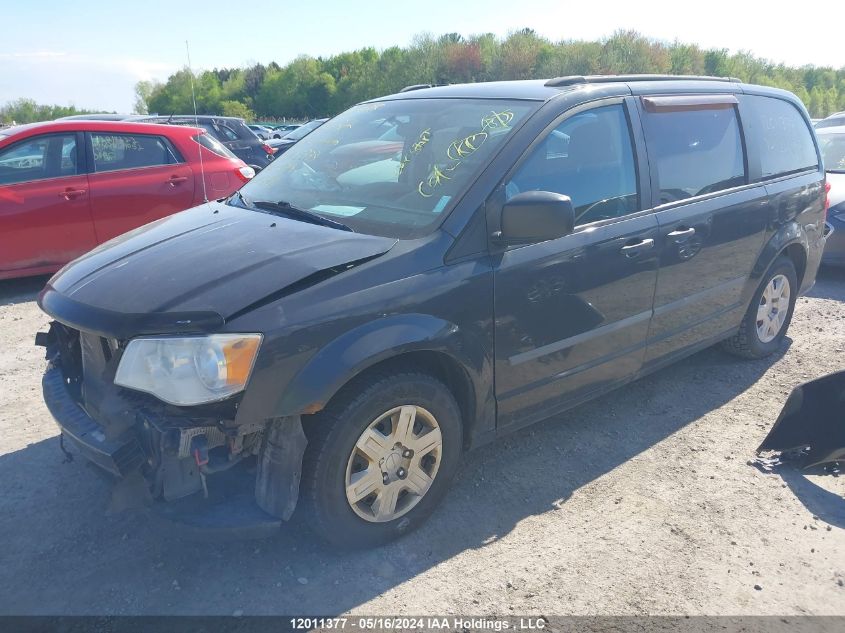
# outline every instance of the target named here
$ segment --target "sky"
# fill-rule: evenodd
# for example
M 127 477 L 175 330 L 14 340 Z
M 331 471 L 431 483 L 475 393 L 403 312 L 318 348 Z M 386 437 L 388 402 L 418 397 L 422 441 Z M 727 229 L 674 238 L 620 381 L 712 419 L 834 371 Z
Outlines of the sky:
M 46 103 L 123 112 L 132 111 L 135 82 L 144 79 L 164 79 L 187 63 L 185 41 L 189 41 L 194 71 L 276 61 L 282 65 L 300 55 L 325 56 L 367 46 L 383 49 L 393 45 L 408 46 L 416 34 L 457 32 L 466 35 L 489 32 L 504 36 L 511 31 L 527 27 L 552 40 L 605 38 L 618 29 L 632 29 L 654 39 L 698 44 L 703 47 L 750 51 L 754 55 L 790 65 L 845 66 L 845 45 L 818 25 L 819 13 L 810 7 L 787 12 L 769 0 L 713 0 L 691 3 L 663 0 L 603 0 L 596 2 L 561 0 L 317 0 L 309 3 L 284 0 L 265 0 L 239 3 L 232 0 L 151 0 L 124 2 L 117 0 L 41 0 L 37 2 L 6 0 L 0 4 L 0 104 L 22 97 Z

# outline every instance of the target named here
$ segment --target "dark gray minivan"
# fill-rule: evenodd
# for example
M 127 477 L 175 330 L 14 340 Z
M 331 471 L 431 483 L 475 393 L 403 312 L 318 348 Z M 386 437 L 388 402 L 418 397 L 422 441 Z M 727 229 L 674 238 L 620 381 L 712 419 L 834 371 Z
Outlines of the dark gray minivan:
M 173 514 L 188 499 L 190 521 L 252 522 L 274 525 L 300 508 L 310 525 L 335 543 L 357 546 L 384 542 L 419 526 L 444 495 L 464 451 L 574 406 L 716 342 L 742 356 L 758 359 L 779 349 L 798 296 L 813 285 L 823 247 L 826 205 L 825 176 L 806 110 L 792 93 L 726 79 L 654 76 L 620 76 L 505 82 L 416 89 L 353 106 L 304 138 L 229 199 L 207 203 L 119 237 L 70 264 L 50 279 L 38 302 L 55 321 L 39 341 L 48 348 L 43 394 L 66 439 L 154 506 Z

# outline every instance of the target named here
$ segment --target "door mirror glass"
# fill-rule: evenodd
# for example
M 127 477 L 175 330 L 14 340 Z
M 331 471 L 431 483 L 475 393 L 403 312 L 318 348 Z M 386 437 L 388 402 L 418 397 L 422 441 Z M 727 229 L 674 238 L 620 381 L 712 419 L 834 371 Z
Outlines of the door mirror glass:
M 502 207 L 500 240 L 507 244 L 520 244 L 540 242 L 565 236 L 573 231 L 575 222 L 575 214 L 571 199 L 567 196 L 558 193 L 545 191 L 529 191 L 512 196 Z

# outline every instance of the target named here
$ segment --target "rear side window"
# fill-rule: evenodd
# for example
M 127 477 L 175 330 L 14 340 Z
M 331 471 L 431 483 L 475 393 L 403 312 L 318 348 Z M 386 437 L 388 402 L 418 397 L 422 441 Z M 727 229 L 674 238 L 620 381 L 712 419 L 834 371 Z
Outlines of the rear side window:
M 218 124 L 213 124 L 213 129 L 215 129 L 221 138 L 227 141 L 234 141 L 239 139 L 238 135 L 236 131 L 230 127 L 226 125 Z
M 743 99 L 751 120 L 747 126 L 750 134 L 754 134 L 759 149 L 762 175 L 764 179 L 818 168 L 818 157 L 810 129 L 798 109 L 792 104 L 784 100 L 762 96 L 746 95 Z
M 78 174 L 76 138 L 75 133 L 66 135 L 45 135 L 22 141 L 0 151 L 0 184 L 11 184 L 74 175 Z
M 162 137 L 147 135 L 140 135 L 91 133 L 94 161 L 94 171 L 101 172 L 140 168 L 172 164 L 180 162 L 169 143 Z
M 209 134 L 200 134 L 191 138 L 195 141 L 207 149 L 220 156 L 233 159 L 237 158 L 235 154 L 234 154 L 217 140 Z
M 659 191 L 659 205 L 735 187 L 746 183 L 745 159 L 735 106 L 726 106 L 706 109 L 669 109 L 643 113 L 650 163 L 656 167 Z

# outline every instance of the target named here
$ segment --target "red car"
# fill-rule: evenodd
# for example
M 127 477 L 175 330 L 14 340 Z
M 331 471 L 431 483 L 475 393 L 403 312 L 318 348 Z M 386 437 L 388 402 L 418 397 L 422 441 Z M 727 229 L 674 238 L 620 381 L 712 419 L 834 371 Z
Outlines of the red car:
M 254 171 L 216 140 L 199 128 L 137 123 L 74 120 L 32 124 L 0 129 L 0 279 L 52 273 L 102 242 L 152 221 L 211 200 L 228 196 L 254 176 Z

